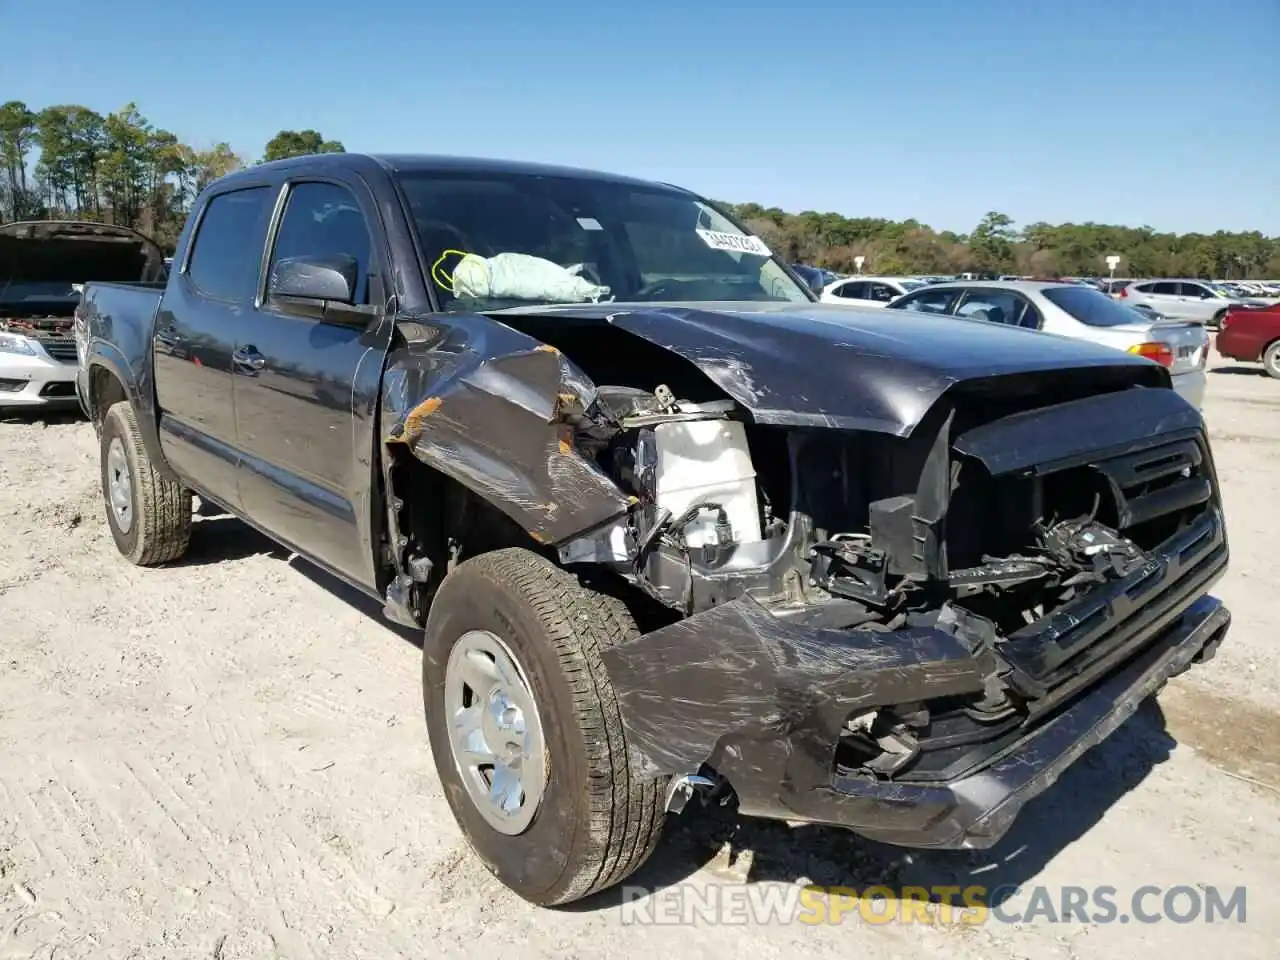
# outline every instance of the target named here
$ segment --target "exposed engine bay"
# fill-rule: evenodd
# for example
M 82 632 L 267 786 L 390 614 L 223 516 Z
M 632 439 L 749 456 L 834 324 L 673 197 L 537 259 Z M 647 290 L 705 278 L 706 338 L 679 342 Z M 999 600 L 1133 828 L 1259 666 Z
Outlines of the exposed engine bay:
M 430 366 L 438 391 L 410 406 L 420 366 L 392 366 L 383 382 L 390 447 L 408 446 L 420 460 L 480 490 L 566 566 L 609 571 L 663 613 L 632 649 L 611 652 L 623 698 L 636 691 L 629 728 L 652 770 L 690 774 L 702 763 L 732 768 L 734 738 L 777 743 L 779 725 L 797 724 L 781 757 L 795 755 L 795 740 L 820 712 L 835 754 L 818 764 L 850 780 L 941 783 L 975 770 L 1113 668 L 1191 603 L 1226 563 L 1214 477 L 1198 412 L 1153 379 L 1155 369 L 1106 366 L 980 377 L 948 383 L 899 365 L 890 384 L 900 397 L 884 408 L 902 423 L 800 408 L 827 387 L 791 382 L 785 410 L 747 365 L 682 351 L 689 367 L 635 338 L 525 315 L 509 318 L 511 349 L 491 337 L 485 348 L 502 354 L 446 373 Z M 428 581 L 440 561 L 419 545 L 432 538 L 396 511 L 390 517 L 403 531 L 399 586 Z M 415 342 L 431 343 L 438 330 L 402 324 Z M 678 700 L 661 701 L 643 690 L 679 686 Z M 663 382 L 644 384 L 646 369 L 666 372 Z M 672 327 L 675 340 L 697 325 Z M 397 487 L 393 458 L 387 483 Z
M 604 563 L 684 618 L 745 595 L 795 624 L 881 633 L 932 626 L 961 637 L 978 659 L 1044 631 L 1059 614 L 1083 603 L 1101 586 L 1123 583 L 1152 562 L 1153 552 L 1202 514 L 1212 491 L 1194 440 L 1127 455 L 1118 466 L 1090 461 L 1050 472 L 1015 471 L 994 476 L 979 460 L 955 450 L 956 423 L 973 428 L 974 411 L 945 404 L 912 439 L 825 431 L 762 431 L 743 421 L 731 402 L 680 402 L 664 384 L 647 393 L 630 388 L 600 387 L 595 415 L 617 430 L 605 441 L 592 441 L 600 426 L 588 425 L 580 442 L 592 447 L 603 470 L 639 503 L 626 520 L 561 548 L 562 561 Z M 1067 677 L 1029 670 L 1025 675 L 992 658 L 982 694 L 857 712 L 848 718 L 837 753 L 837 768 L 849 775 L 927 780 L 948 773 L 966 746 L 996 745 L 1030 720 L 1040 701 Z

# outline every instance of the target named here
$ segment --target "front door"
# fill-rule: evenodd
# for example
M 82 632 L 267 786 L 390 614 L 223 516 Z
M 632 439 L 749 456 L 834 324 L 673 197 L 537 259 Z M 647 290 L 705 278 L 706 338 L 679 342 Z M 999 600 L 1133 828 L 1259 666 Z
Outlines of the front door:
M 364 326 L 327 321 L 264 297 L 260 289 L 257 303 L 236 343 L 234 386 L 242 465 L 240 487 L 245 513 L 276 537 L 301 549 L 347 579 L 368 587 L 374 584 L 369 495 L 374 475 L 374 417 L 384 355 L 390 337 L 391 321 L 380 312 Z M 382 236 L 374 206 L 360 184 L 310 180 L 290 183 L 267 267 L 267 279 L 279 259 L 350 255 L 359 263 L 357 304 L 369 304 L 372 291 L 381 290 Z
M 190 251 L 169 283 L 157 317 L 153 336 L 154 382 L 159 413 L 159 438 L 167 462 L 190 486 L 232 509 L 239 508 L 237 439 L 233 395 L 232 357 L 239 331 L 254 305 L 267 229 L 277 190 L 265 184 L 215 194 L 206 201 L 187 246 Z

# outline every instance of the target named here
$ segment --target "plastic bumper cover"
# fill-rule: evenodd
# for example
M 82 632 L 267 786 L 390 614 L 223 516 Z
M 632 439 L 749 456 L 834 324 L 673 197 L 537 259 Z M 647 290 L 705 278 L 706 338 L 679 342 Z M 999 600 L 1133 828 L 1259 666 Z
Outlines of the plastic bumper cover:
M 0 406 L 39 406 L 76 404 L 76 396 L 73 385 L 77 367 L 73 364 L 65 364 L 40 355 L 29 355 L 0 352 Z
M 1172 676 L 1211 656 L 1227 631 L 1231 615 L 1217 599 L 1205 595 L 1132 632 L 1095 673 L 1062 685 L 1061 702 L 1018 740 L 967 775 L 945 783 L 875 780 L 836 774 L 833 762 L 835 746 L 848 716 L 864 708 L 981 691 L 986 669 L 961 638 L 937 629 L 903 629 L 888 633 L 811 629 L 782 621 L 748 598 L 732 601 L 603 653 L 619 699 L 634 764 L 651 775 L 696 773 L 704 763 L 729 780 L 745 815 L 840 825 L 876 840 L 912 847 L 983 848 L 999 840 L 1025 802 L 1047 789 L 1076 758 L 1108 736 Z

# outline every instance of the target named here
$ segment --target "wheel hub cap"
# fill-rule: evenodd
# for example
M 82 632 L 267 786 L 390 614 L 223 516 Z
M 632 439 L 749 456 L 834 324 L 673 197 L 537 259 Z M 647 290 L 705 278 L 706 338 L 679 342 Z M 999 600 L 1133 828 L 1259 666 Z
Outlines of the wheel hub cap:
M 114 516 L 116 525 L 122 533 L 128 533 L 132 525 L 132 487 L 129 463 L 124 450 L 122 441 L 115 437 L 108 446 L 107 461 L 108 506 Z
M 536 705 L 526 677 L 508 644 L 489 631 L 472 631 L 463 635 L 452 649 L 446 668 L 445 685 L 446 717 L 453 760 L 469 796 L 478 811 L 495 830 L 508 835 L 518 835 L 531 824 L 546 788 L 545 740 Z

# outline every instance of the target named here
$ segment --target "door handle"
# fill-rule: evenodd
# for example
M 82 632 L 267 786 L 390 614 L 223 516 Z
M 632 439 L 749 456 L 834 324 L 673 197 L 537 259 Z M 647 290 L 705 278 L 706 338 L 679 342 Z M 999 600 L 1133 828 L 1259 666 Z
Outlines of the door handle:
M 250 345 L 238 349 L 232 354 L 233 365 L 243 372 L 253 374 L 263 369 L 266 364 L 266 358 L 254 347 Z

